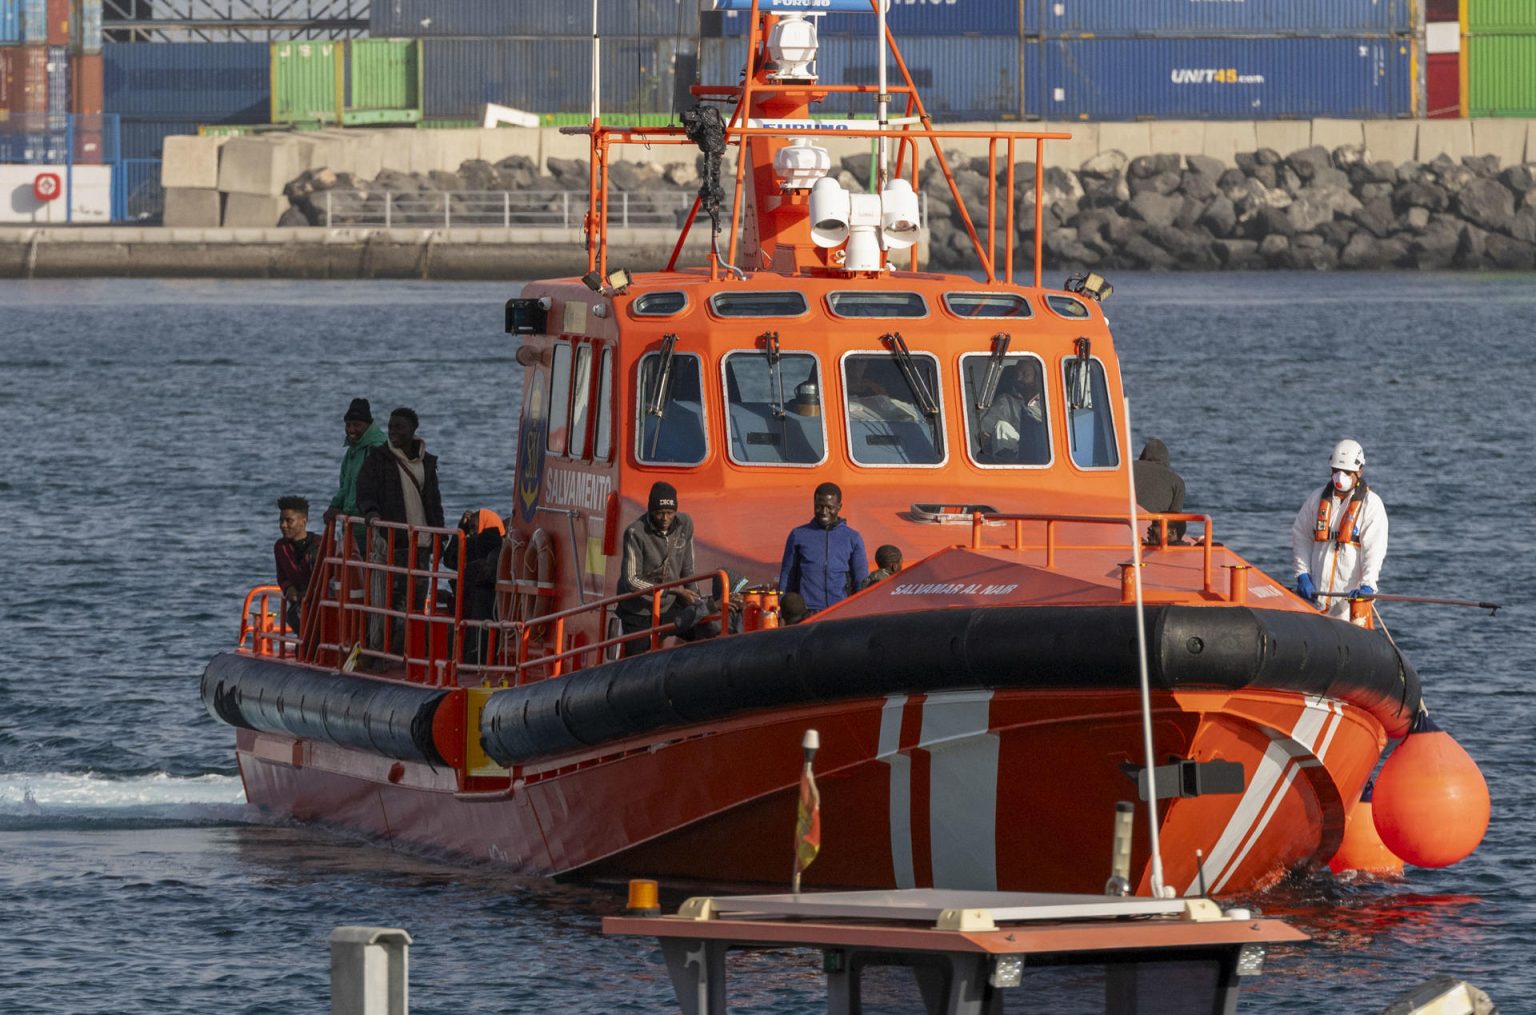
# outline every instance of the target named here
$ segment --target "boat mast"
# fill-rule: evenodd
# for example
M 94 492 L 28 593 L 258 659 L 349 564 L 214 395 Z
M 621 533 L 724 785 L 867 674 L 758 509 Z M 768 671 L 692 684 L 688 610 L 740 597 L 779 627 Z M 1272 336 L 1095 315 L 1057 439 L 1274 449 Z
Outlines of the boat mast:
M 592 38 L 590 118 L 591 122 L 594 126 L 599 122 L 600 84 L 600 44 L 598 14 L 598 6 L 599 0 L 592 0 Z
M 878 76 L 877 113 L 878 129 L 883 132 L 888 129 L 890 96 L 887 89 L 887 69 L 886 0 L 874 0 L 877 17 Z M 888 138 L 882 133 L 877 140 L 877 185 L 873 190 L 877 193 L 883 192 L 888 181 Z

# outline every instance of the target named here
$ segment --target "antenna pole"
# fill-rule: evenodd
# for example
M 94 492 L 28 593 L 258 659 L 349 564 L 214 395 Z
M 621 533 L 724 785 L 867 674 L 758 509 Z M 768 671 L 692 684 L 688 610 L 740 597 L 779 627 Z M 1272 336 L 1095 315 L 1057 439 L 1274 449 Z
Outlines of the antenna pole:
M 592 53 L 590 119 L 595 125 L 599 118 L 600 92 L 600 46 L 598 12 L 598 6 L 599 0 L 592 0 Z
M 887 130 L 890 96 L 887 89 L 887 55 L 886 0 L 874 0 L 877 16 L 878 73 L 877 114 L 878 129 L 883 132 Z M 889 178 L 889 165 L 888 138 L 882 133 L 877 140 L 877 170 L 876 193 L 883 193 Z
M 1128 399 L 1122 398 L 1126 437 L 1124 459 L 1127 470 L 1130 530 L 1133 555 L 1133 579 L 1134 583 L 1144 761 L 1148 775 L 1148 795 L 1149 841 L 1151 857 L 1151 888 L 1154 898 L 1165 898 L 1164 875 L 1160 852 L 1156 777 L 1153 744 L 1149 673 L 1143 597 L 1141 539 L 1133 466 L 1131 456 L 1131 419 Z

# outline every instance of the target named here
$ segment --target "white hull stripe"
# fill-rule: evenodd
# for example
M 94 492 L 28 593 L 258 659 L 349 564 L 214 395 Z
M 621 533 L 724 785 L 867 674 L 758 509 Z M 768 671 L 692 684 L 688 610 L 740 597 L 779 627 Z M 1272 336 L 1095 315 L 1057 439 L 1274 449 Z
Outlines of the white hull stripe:
M 933 885 L 938 888 L 993 891 L 997 890 L 996 838 L 999 737 L 990 731 L 991 690 L 928 695 L 923 705 L 921 744 L 930 753 L 929 822 Z
M 1228 883 L 1261 836 L 1289 790 L 1301 766 L 1318 764 L 1331 742 L 1342 715 L 1342 708 L 1338 703 L 1319 697 L 1309 697 L 1289 736 L 1276 732 L 1231 817 L 1204 862 L 1210 892 L 1218 891 Z M 1199 874 L 1186 887 L 1183 894 L 1189 896 L 1199 892 Z
M 905 695 L 889 696 L 882 710 L 877 758 L 889 766 L 889 795 L 888 816 L 891 852 L 896 888 L 915 888 L 911 832 L 911 773 L 910 758 L 898 751 L 903 714 L 907 700 Z

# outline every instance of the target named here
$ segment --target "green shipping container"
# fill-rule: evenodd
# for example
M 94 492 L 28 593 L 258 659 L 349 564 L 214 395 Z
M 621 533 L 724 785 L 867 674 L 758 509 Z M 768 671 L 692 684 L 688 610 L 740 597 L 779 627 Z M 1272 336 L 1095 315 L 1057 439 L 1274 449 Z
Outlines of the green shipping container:
M 1464 38 L 1464 58 L 1467 63 L 1467 109 L 1470 117 L 1536 117 L 1536 33 L 1499 35 L 1474 35 Z
M 271 43 L 271 122 L 276 123 L 307 122 L 341 123 L 340 110 L 344 107 L 345 64 L 344 51 L 339 43 L 327 41 L 285 41 Z
M 407 123 L 420 121 L 422 104 L 420 40 L 359 39 L 349 42 L 348 72 L 350 99 L 344 114 L 344 123 Z
M 1505 34 L 1536 33 L 1536 0 L 1462 0 L 1461 14 L 1464 30 L 1470 34 Z

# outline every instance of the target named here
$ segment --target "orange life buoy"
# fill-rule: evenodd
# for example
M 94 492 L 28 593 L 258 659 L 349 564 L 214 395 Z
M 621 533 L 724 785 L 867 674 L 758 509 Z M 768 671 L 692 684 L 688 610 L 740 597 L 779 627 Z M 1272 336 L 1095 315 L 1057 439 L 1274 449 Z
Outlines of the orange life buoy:
M 556 607 L 556 587 L 554 582 L 555 552 L 554 540 L 545 529 L 539 528 L 532 532 L 523 554 L 519 584 L 532 588 L 518 594 L 518 618 L 524 620 L 530 620 L 554 612 Z

